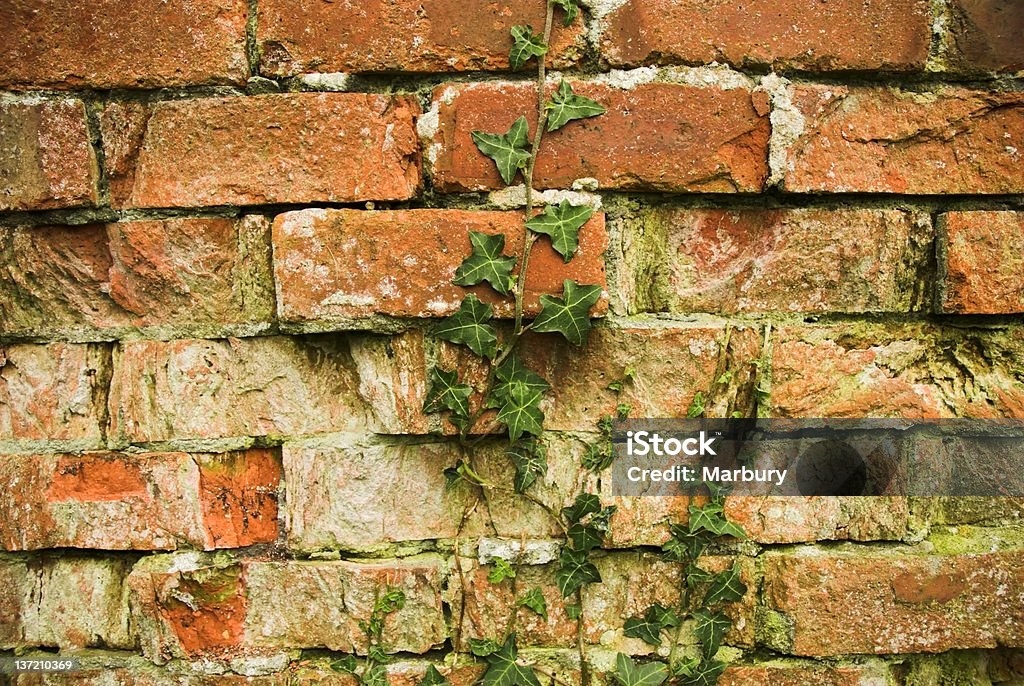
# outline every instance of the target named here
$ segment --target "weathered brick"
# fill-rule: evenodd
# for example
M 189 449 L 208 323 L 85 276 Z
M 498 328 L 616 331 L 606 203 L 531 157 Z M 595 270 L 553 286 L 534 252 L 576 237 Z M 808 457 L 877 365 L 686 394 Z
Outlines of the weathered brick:
M 786 417 L 995 417 L 1024 418 L 1024 385 L 1020 380 L 1020 358 L 1024 345 L 1024 330 L 1014 327 L 1004 330 L 967 329 L 917 324 L 895 325 L 865 324 L 812 327 L 784 327 L 773 341 L 771 398 L 766 408 L 773 416 Z
M 601 116 L 574 123 L 547 137 L 537 161 L 534 185 L 540 188 L 564 188 L 580 177 L 596 178 L 602 188 L 613 189 L 710 192 L 760 192 L 767 177 L 767 149 L 770 130 L 767 104 L 744 88 L 727 89 L 652 82 L 624 90 L 598 83 L 574 82 L 573 91 L 602 103 L 608 111 Z M 475 130 L 504 134 L 523 111 L 535 127 L 535 87 L 506 83 L 445 85 L 436 90 L 437 129 L 427 151 L 433 158 L 433 179 L 438 189 L 446 192 L 495 189 L 503 186 L 492 160 L 479 153 L 470 135 Z
M 114 439 L 135 442 L 158 441 L 180 438 L 214 438 L 240 436 L 295 435 L 335 431 L 361 431 L 367 427 L 370 415 L 359 394 L 359 377 L 347 342 L 325 338 L 260 337 L 250 339 L 157 341 L 130 341 L 122 343 L 110 392 L 111 434 Z
M 0 292 L 0 335 L 85 339 L 105 338 L 139 328 L 158 334 L 207 334 L 228 333 L 251 334 L 267 329 L 274 314 L 273 287 L 270 272 L 269 224 L 265 218 L 252 216 L 242 220 L 220 219 L 175 219 L 67 227 L 56 226 L 0 229 Z
M 367 645 L 358 621 L 368 619 L 376 597 L 387 587 L 395 587 L 406 593 L 405 607 L 386 618 L 382 646 L 389 652 L 425 652 L 444 641 L 446 632 L 440 594 L 443 568 L 441 558 L 431 555 L 367 563 L 237 560 L 221 553 L 216 556 L 181 553 L 148 557 L 136 565 L 127 579 L 134 623 L 137 627 L 144 655 L 160 663 L 168 658 L 205 656 L 223 658 L 240 655 L 275 654 L 283 649 L 312 648 L 364 652 Z
M 5 621 L 0 624 L 0 648 L 7 649 L 35 646 L 69 648 L 101 647 L 131 649 L 136 645 L 129 631 L 128 613 L 123 584 L 131 563 L 123 559 L 104 559 L 70 556 L 60 558 L 7 558 L 0 561 L 0 576 L 4 589 L 0 596 L 0 609 L 4 610 Z
M 420 185 L 419 154 L 413 120 L 419 108 L 412 98 L 365 94 L 329 93 L 306 93 L 164 101 L 149 107 L 133 103 L 112 102 L 105 109 L 101 120 L 113 206 L 118 207 L 179 207 L 314 202 L 350 202 L 364 200 L 405 200 L 415 195 Z
M 879 686 L 888 682 L 888 669 L 882 665 L 874 665 L 826 666 L 809 663 L 797 664 L 787 661 L 772 661 L 764 664 L 730 666 L 722 675 L 718 686 Z
M 0 463 L 0 547 L 11 551 L 55 547 L 114 549 L 174 549 L 182 544 L 207 549 L 274 542 L 277 537 L 277 491 L 281 473 L 279 458 L 270 451 L 254 450 L 223 455 L 172 453 L 133 454 L 91 453 L 80 455 L 5 455 Z
M 669 0 L 629 0 L 604 19 L 605 27 L 601 43 L 603 56 L 614 66 L 641 66 L 647 64 L 724 62 L 740 67 L 763 66 L 814 71 L 869 70 L 908 71 L 922 69 L 928 56 L 931 32 L 931 19 L 927 0 L 884 0 L 867 6 L 860 0 L 844 0 L 811 6 L 801 0 L 757 0 L 743 4 L 704 0 L 682 3 Z
M 779 630 L 770 632 L 769 647 L 789 653 L 812 656 L 869 653 L 943 652 L 951 649 L 1024 645 L 1024 575 L 1021 571 L 1024 552 L 1013 550 L 973 554 L 921 554 L 909 549 L 902 552 L 858 553 L 851 550 L 798 555 L 771 552 L 765 558 L 764 601 L 769 609 L 761 619 Z
M 939 221 L 940 268 L 939 307 L 942 312 L 966 314 L 1008 314 L 1024 312 L 1024 212 L 952 212 L 941 215 Z
M 205 84 L 242 84 L 249 75 L 245 47 L 246 4 L 244 0 L 216 0 L 199 4 L 178 0 L 155 3 L 132 0 L 55 0 L 41 5 L 30 0 L 13 0 L 0 9 L 0 60 L 7 66 L 0 78 L 0 86 L 19 88 L 73 88 L 160 87 Z
M 947 56 L 955 68 L 971 71 L 989 71 L 1018 72 L 1024 69 L 1024 49 L 1019 38 L 1024 32 L 1024 6 L 1014 0 L 953 0 L 951 5 L 953 42 L 951 54 Z
M 528 0 L 512 0 L 476 5 L 469 11 L 457 0 L 397 1 L 373 0 L 357 3 L 324 3 L 319 0 L 301 0 L 297 2 L 271 0 L 260 4 L 257 28 L 262 72 L 276 76 L 291 76 L 304 72 L 439 72 L 482 70 L 507 70 L 511 27 L 517 24 L 544 25 L 544 7 Z M 561 21 L 556 22 L 548 58 L 557 69 L 571 66 L 581 57 L 584 45 L 581 22 L 577 20 L 571 29 L 561 28 Z
M 975 91 L 945 86 L 929 92 L 912 92 L 889 88 L 814 85 L 793 87 L 793 102 L 803 120 L 803 130 L 789 149 L 784 181 L 784 190 L 798 192 L 864 192 L 918 194 L 987 194 L 1024 192 L 1024 164 L 1020 164 L 1024 143 L 1024 95 L 1019 93 Z
M 102 424 L 105 413 L 103 392 L 110 373 L 109 350 L 106 346 L 56 343 L 48 345 L 16 345 L 0 346 L 0 439 L 68 441 L 85 448 L 97 445 L 103 436 Z
M 90 206 L 98 202 L 97 180 L 98 168 L 87 127 L 85 108 L 81 101 L 73 99 L 37 100 L 0 101 L 0 210 L 30 210 Z
M 277 216 L 273 232 L 275 276 L 279 295 L 279 314 L 283 323 L 305 330 L 337 327 L 376 314 L 410 317 L 437 317 L 453 313 L 467 292 L 473 292 L 486 302 L 500 304 L 497 313 L 509 317 L 513 312 L 511 299 L 502 299 L 486 284 L 468 289 L 451 284 L 457 268 L 471 251 L 469 232 L 500 233 L 506 237 L 505 255 L 520 256 L 524 234 L 522 214 L 514 212 L 479 212 L 459 210 L 414 210 L 371 212 L 352 210 L 302 210 Z M 540 294 L 561 294 L 563 279 L 605 287 L 604 254 L 607 243 L 603 214 L 597 214 L 582 228 L 577 256 L 567 265 L 543 237 L 532 252 L 525 290 L 527 312 L 538 312 Z M 604 300 L 595 307 L 595 315 L 607 308 Z
M 742 527 L 749 538 L 760 543 L 773 544 L 835 540 L 874 541 L 879 540 L 903 540 L 912 534 L 910 508 L 906 498 L 894 497 L 784 497 L 736 496 L 726 500 L 726 514 L 729 519 Z
M 733 313 L 750 311 L 843 312 L 908 311 L 921 306 L 920 272 L 928 262 L 932 234 L 929 218 L 924 214 L 898 210 L 725 210 L 651 209 L 624 221 L 625 243 L 621 288 L 630 312 L 654 311 L 678 313 L 695 312 Z

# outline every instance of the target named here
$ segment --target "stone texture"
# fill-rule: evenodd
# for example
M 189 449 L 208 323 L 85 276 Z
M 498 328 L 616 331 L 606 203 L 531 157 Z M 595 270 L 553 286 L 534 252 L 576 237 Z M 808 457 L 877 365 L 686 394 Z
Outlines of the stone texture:
M 174 549 L 180 545 L 211 549 L 274 542 L 277 537 L 277 492 L 281 469 L 279 459 L 270 451 L 256 450 L 221 455 L 173 453 L 124 454 L 88 453 L 81 455 L 5 455 L 0 463 L 0 546 L 7 550 L 29 550 L 60 547 L 114 550 L 133 549 Z
M 179 439 L 279 435 L 298 435 L 336 431 L 363 431 L 371 418 L 359 394 L 359 377 L 347 342 L 324 338 L 263 337 L 250 339 L 157 341 L 129 341 L 122 343 L 110 392 L 111 436 L 120 441 L 139 442 Z
M 986 648 L 1024 645 L 1024 580 L 1021 571 L 1022 553 L 1016 549 L 989 553 L 921 555 L 908 550 L 902 555 L 882 552 L 870 554 L 841 551 L 799 555 L 769 553 L 765 560 L 764 602 L 774 613 L 773 622 L 790 626 L 788 639 L 778 632 L 769 647 L 797 655 L 819 656 L 862 653 L 897 654 L 923 652 L 942 652 L 957 648 Z
M 719 686 L 878 686 L 887 683 L 887 675 L 889 670 L 878 665 L 868 666 L 825 666 L 810 664 L 795 664 L 780 661 L 779 665 L 771 663 L 766 664 L 731 666 L 724 672 L 719 682 Z
M 177 0 L 155 3 L 136 0 L 55 0 L 41 5 L 30 0 L 13 0 L 0 9 L 0 60 L 8 66 L 0 77 L 0 86 L 12 88 L 124 88 L 182 86 L 204 84 L 243 84 L 249 73 L 244 43 L 247 8 L 245 0 L 217 0 L 201 3 Z
M 774 544 L 836 540 L 872 541 L 879 540 L 903 540 L 913 534 L 910 506 L 906 498 L 892 497 L 808 497 L 778 496 L 774 497 L 736 496 L 726 500 L 726 516 L 744 529 L 749 538 L 759 543 Z
M 0 560 L 0 576 L 5 590 L 0 593 L 0 609 L 5 609 L 3 627 L 0 631 L 0 649 L 11 649 L 35 646 L 74 649 L 101 647 L 116 649 L 132 649 L 136 645 L 129 631 L 127 605 L 125 601 L 123 584 L 130 567 L 130 561 L 123 559 L 103 559 L 68 556 L 60 558 L 42 558 L 27 560 Z
M 861 192 L 915 194 L 1000 194 L 1024 192 L 1024 97 L 1020 93 L 975 91 L 947 86 L 919 93 L 888 88 L 810 85 L 793 87 L 793 101 L 803 119 L 802 132 L 789 149 L 783 189 L 794 192 Z
M 7 100 L 0 102 L 0 210 L 31 210 L 91 206 L 98 202 L 97 180 L 98 168 L 87 127 L 85 107 L 80 100 L 71 99 L 33 100 Z M 0 47 L 6 43 L 0 37 Z M 0 26 L 6 24 L 0 17 Z
M 512 316 L 512 301 L 500 297 L 487 283 L 468 289 L 451 284 L 457 268 L 472 251 L 468 232 L 501 233 L 506 237 L 505 254 L 518 257 L 522 253 L 523 214 L 515 212 L 479 212 L 459 210 L 414 210 L 371 212 L 352 210 L 305 210 L 278 215 L 273 225 L 274 263 L 281 322 L 304 329 L 328 328 L 377 314 L 405 317 L 440 317 L 456 311 L 467 291 L 498 307 L 499 315 Z M 547 238 L 540 239 L 532 252 L 525 290 L 527 312 L 538 313 L 540 294 L 561 295 L 563 279 L 605 287 L 604 254 L 607 244 L 603 214 L 597 214 L 580 231 L 580 247 L 569 265 L 551 247 Z M 595 315 L 607 307 L 604 299 L 594 308 Z
M 1024 387 L 1020 380 L 1020 362 L 1024 333 L 1016 329 L 995 330 L 942 327 L 922 324 L 890 325 L 864 323 L 817 327 L 784 327 L 773 341 L 771 399 L 765 408 L 775 417 L 888 417 L 933 418 L 937 417 L 1024 418 Z
M 295 1 L 271 0 L 260 4 L 257 25 L 262 72 L 273 76 L 290 76 L 305 72 L 438 72 L 509 69 L 510 29 L 517 24 L 531 24 L 540 31 L 544 24 L 544 7 L 528 0 L 506 0 L 474 6 L 470 12 L 457 0 L 398 1 L 372 0 L 365 2 L 324 3 L 319 0 Z M 565 30 L 557 20 L 548 59 L 557 69 L 571 66 L 581 57 L 584 46 L 581 23 L 578 19 L 571 28 Z
M 624 264 L 621 287 L 630 313 L 649 311 L 680 313 L 693 312 L 733 313 L 769 311 L 838 312 L 911 311 L 922 306 L 922 272 L 929 259 L 933 234 L 927 215 L 899 210 L 757 210 L 651 209 L 625 219 Z
M 419 107 L 412 98 L 349 93 L 307 93 L 165 101 L 149 106 L 128 102 L 111 102 L 104 110 L 101 121 L 113 206 L 118 207 L 180 207 L 375 200 L 405 200 L 415 195 L 420 185 L 419 155 L 413 123 Z
M 1014 0 L 952 0 L 953 42 L 952 60 L 956 68 L 971 71 L 985 71 L 1018 72 L 1024 70 L 1024 46 L 1018 38 L 1024 34 L 1024 6 Z
M 941 215 L 939 222 L 940 258 L 940 286 L 938 306 L 942 312 L 961 314 L 1010 314 L 1024 312 L 1024 212 L 952 212 Z
M 270 271 L 269 224 L 262 216 L 242 219 L 176 219 L 122 222 L 103 225 L 0 228 L 0 327 L 0 336 L 36 336 L 52 338 L 98 339 L 140 328 L 157 333 L 254 333 L 267 328 L 273 316 L 273 289 Z
M 756 0 L 742 4 L 716 0 L 628 0 L 607 17 L 601 44 L 603 55 L 614 67 L 672 63 L 695 64 L 718 62 L 743 67 L 770 66 L 776 69 L 795 69 L 811 71 L 874 70 L 897 71 L 921 71 L 928 56 L 931 32 L 929 7 L 926 0 L 843 0 L 812 5 L 800 0 Z
M 103 437 L 102 421 L 105 415 L 104 389 L 110 374 L 109 350 L 106 346 L 55 343 L 48 345 L 16 345 L 0 346 L 0 440 L 7 439 L 35 441 L 50 440 L 66 441 L 87 447 L 97 444 Z
M 538 188 L 568 188 L 576 178 L 595 178 L 603 189 L 682 192 L 757 192 L 763 188 L 767 175 L 767 149 L 770 130 L 767 102 L 744 88 L 728 89 L 653 82 L 622 90 L 596 83 L 573 83 L 574 91 L 601 103 L 608 111 L 602 116 L 574 122 L 547 137 L 538 159 L 534 182 Z M 509 82 L 441 86 L 434 92 L 439 126 L 428 146 L 428 155 L 437 155 L 432 168 L 435 186 L 442 192 L 488 190 L 504 186 L 491 159 L 480 154 L 470 136 L 474 130 L 504 134 L 522 112 L 535 112 L 535 89 Z M 536 115 L 526 114 L 533 130 Z

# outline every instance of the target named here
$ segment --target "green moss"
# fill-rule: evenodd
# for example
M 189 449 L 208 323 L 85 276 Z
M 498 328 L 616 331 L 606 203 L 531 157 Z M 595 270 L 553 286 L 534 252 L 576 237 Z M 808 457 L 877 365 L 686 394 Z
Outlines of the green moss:
M 782 613 L 765 608 L 758 608 L 755 617 L 755 635 L 757 643 L 782 652 L 787 652 L 791 650 L 794 638 L 794 624 L 791 618 Z

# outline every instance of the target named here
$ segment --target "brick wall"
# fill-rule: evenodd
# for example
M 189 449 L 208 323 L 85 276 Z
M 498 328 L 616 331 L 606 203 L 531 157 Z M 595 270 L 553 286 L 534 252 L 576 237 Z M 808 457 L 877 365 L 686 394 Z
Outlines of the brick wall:
M 708 413 L 757 412 L 764 416 L 1024 417 L 1024 6 L 1017 0 L 588 0 L 580 23 L 555 30 L 548 64 L 609 112 L 550 135 L 537 162 L 538 190 L 576 189 L 598 211 L 581 232 L 579 256 L 569 266 L 542 240 L 525 277 L 528 313 L 566 277 L 603 286 L 599 324 L 583 349 L 536 340 L 526 354 L 554 385 L 545 405 L 549 467 L 534 497 L 556 509 L 588 490 L 619 506 L 597 561 L 604 581 L 583 591 L 581 627 L 567 617 L 550 564 L 560 533 L 537 504 L 511 494 L 446 488 L 443 472 L 461 457 L 450 427 L 422 410 L 429 371 L 439 360 L 475 369 L 457 350 L 430 337 L 431 322 L 454 311 L 465 290 L 450 283 L 474 230 L 506 235 L 511 251 L 521 242 L 521 204 L 471 142 L 473 129 L 504 130 L 536 99 L 531 71 L 509 71 L 509 27 L 543 23 L 544 1 L 342 0 L 5 0 L 0 14 L 0 654 L 80 654 L 89 669 L 77 678 L 21 676 L 21 684 L 353 684 L 328 662 L 365 647 L 359 627 L 380 588 L 398 586 L 408 601 L 384 626 L 391 684 L 413 685 L 431 661 L 457 686 L 480 677 L 467 640 L 499 635 L 516 602 L 508 588 L 488 582 L 489 549 L 525 549 L 522 583 L 544 589 L 548 620 L 519 609 L 521 654 L 571 686 L 581 683 L 581 654 L 600 683 L 615 651 L 645 655 L 650 647 L 622 635 L 624 618 L 679 597 L 679 570 L 653 553 L 687 509 L 682 499 L 625 499 L 579 466 L 583 442 L 621 401 L 637 416 L 684 417 L 697 393 L 709 394 Z M 723 555 L 738 558 L 749 594 L 734 607 L 723 685 L 1022 684 L 1024 636 L 1024 505 L 1018 499 L 730 499 L 726 511 L 751 537 Z M 511 470 L 499 441 L 484 441 L 476 459 L 484 476 L 507 481 Z M 606 386 L 629 366 L 637 379 L 619 397 Z M 717 384 L 723 359 L 736 374 Z

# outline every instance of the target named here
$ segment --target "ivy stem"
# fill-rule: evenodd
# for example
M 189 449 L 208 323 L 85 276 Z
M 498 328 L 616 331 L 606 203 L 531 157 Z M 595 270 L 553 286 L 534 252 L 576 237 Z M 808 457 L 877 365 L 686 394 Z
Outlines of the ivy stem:
M 686 567 L 684 565 L 681 575 L 681 599 L 677 610 L 678 616 L 678 623 L 674 635 L 668 658 L 668 663 L 670 672 L 674 664 L 675 657 L 682 634 L 683 625 L 686 617 L 689 613 L 689 609 L 691 597 L 691 591 L 687 579 Z
M 536 129 L 533 140 L 530 158 L 524 175 L 525 185 L 525 221 L 529 221 L 533 215 L 533 183 L 535 166 L 547 121 L 547 111 L 545 105 L 546 54 L 538 57 L 538 68 L 536 85 L 537 91 L 537 106 L 538 112 Z M 525 284 L 532 248 L 537 239 L 537 235 L 526 229 L 520 263 L 519 278 L 516 283 L 515 300 L 515 320 L 514 335 L 518 336 L 523 330 L 522 324 L 523 318 Z M 543 41 L 545 46 L 549 46 L 553 27 L 554 5 L 552 0 L 547 0 Z

